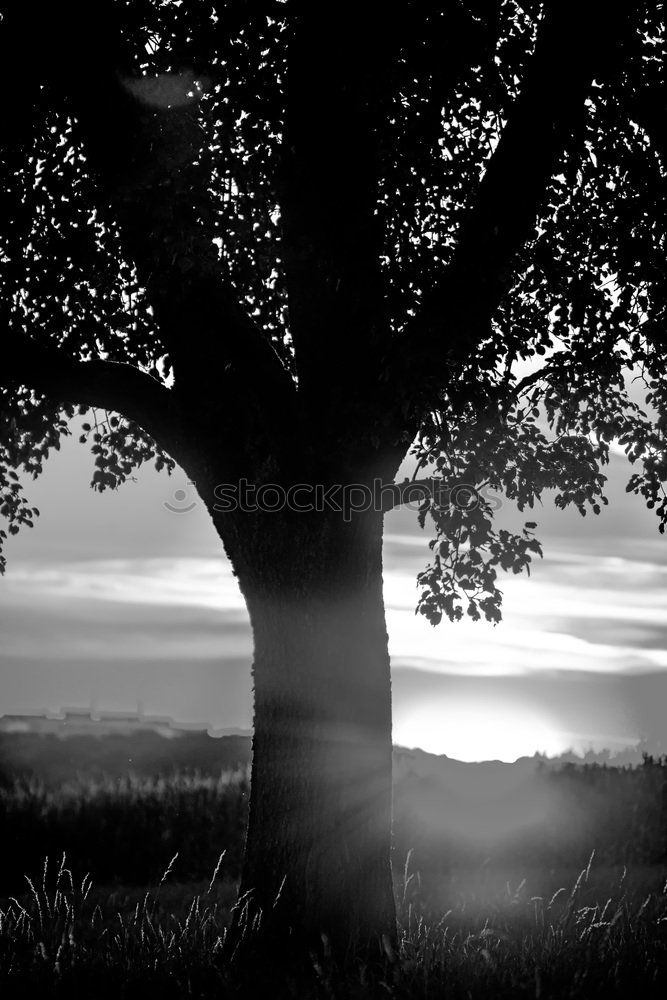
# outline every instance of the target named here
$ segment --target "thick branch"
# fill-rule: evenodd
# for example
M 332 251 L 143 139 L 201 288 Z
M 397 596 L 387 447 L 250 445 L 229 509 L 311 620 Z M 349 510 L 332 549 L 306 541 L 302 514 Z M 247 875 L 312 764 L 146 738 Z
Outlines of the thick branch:
M 266 441 L 287 440 L 296 393 L 291 379 L 266 338 L 252 321 L 220 266 L 209 220 L 208 175 L 198 164 L 203 139 L 195 100 L 186 97 L 192 81 L 186 73 L 143 83 L 131 74 L 132 61 L 123 54 L 125 8 L 106 0 L 90 5 L 78 0 L 68 0 L 63 5 L 39 4 L 39 15 L 17 4 L 3 24 L 4 52 L 9 56 L 2 68 L 11 94 L 16 80 L 24 77 L 27 67 L 54 104 L 61 104 L 79 121 L 86 147 L 87 160 L 100 185 L 100 209 L 110 225 L 118 226 L 125 255 L 135 263 L 153 309 L 160 339 L 174 367 L 177 394 L 199 426 L 198 437 L 205 433 L 213 440 L 231 419 L 246 431 L 237 448 L 263 446 Z M 15 115 L 17 121 L 33 119 L 28 101 L 26 115 Z
M 114 411 L 136 422 L 168 450 L 179 421 L 171 392 L 153 377 L 130 365 L 101 360 L 78 361 L 68 356 L 60 349 L 39 344 L 25 336 L 9 331 L 2 336 L 2 369 L 0 373 L 0 385 L 22 385 L 50 398 L 55 402 L 93 406 Z
M 124 49 L 125 8 L 106 0 L 86 5 L 80 0 L 69 0 L 63 5 L 44 5 L 39 16 L 20 7 L 2 28 L 11 53 L 9 79 L 20 79 L 33 64 L 51 94 L 63 101 L 82 126 L 88 161 L 99 182 L 102 196 L 100 210 L 108 213 L 108 223 L 118 226 L 126 255 L 137 264 L 141 283 L 147 289 L 162 341 L 170 355 L 179 389 L 195 399 L 202 415 L 205 410 L 212 425 L 220 415 L 217 403 L 234 395 L 240 403 L 272 401 L 282 413 L 293 394 L 291 380 L 270 344 L 247 314 L 219 263 L 211 225 L 207 190 L 210 179 L 199 163 L 204 134 L 199 127 L 197 101 L 186 96 L 192 88 L 192 75 L 185 72 L 146 81 L 133 76 L 133 62 Z
M 461 228 L 456 254 L 441 283 L 425 295 L 422 310 L 409 331 L 395 344 L 394 377 L 404 383 L 405 353 L 415 358 L 413 377 L 416 391 L 424 378 L 444 386 L 452 366 L 458 367 L 472 357 L 479 343 L 488 335 L 491 319 L 503 295 L 512 286 L 514 258 L 532 235 L 542 201 L 563 149 L 582 121 L 586 97 L 594 80 L 608 71 L 634 5 L 611 5 L 599 0 L 553 0 L 540 29 L 535 53 L 520 95 L 515 104 L 479 187 L 477 198 Z
M 186 98 L 180 107 L 158 108 L 147 105 L 120 81 L 116 70 L 107 66 L 83 92 L 79 87 L 72 99 L 84 128 L 92 162 L 121 225 L 121 236 L 146 285 L 160 330 L 174 365 L 176 379 L 185 391 L 219 399 L 221 383 L 244 380 L 251 395 L 257 390 L 276 399 L 289 392 L 292 383 L 270 345 L 241 306 L 231 285 L 225 280 L 205 217 L 208 211 L 207 181 L 196 164 L 203 135 L 197 121 L 196 100 Z M 177 87 L 178 81 L 168 80 L 170 86 Z
M 367 362 L 372 356 L 372 346 L 386 330 L 380 269 L 381 235 L 375 212 L 379 171 L 377 128 L 382 110 L 382 91 L 387 75 L 382 69 L 389 45 L 386 36 L 388 15 L 377 3 L 359 4 L 344 0 L 336 6 L 302 2 L 292 20 L 288 52 L 286 120 L 282 159 L 282 207 L 291 332 L 294 338 L 301 387 L 316 398 L 315 412 L 327 408 L 322 393 L 336 404 L 349 392 L 352 384 L 367 384 Z

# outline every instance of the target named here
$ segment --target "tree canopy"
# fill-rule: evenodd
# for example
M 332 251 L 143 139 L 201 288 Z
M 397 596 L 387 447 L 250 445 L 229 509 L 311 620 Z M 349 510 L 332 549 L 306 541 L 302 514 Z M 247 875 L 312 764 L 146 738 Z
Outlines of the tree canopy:
M 36 517 L 21 480 L 38 474 L 77 412 L 92 411 L 82 433 L 94 456 L 93 488 L 115 488 L 143 462 L 207 468 L 212 447 L 229 480 L 245 474 L 264 482 L 298 479 L 300 470 L 328 470 L 331 456 L 350 482 L 386 454 L 402 456 L 413 441 L 417 461 L 450 484 L 489 485 L 529 510 L 547 490 L 556 489 L 556 504 L 599 511 L 611 441 L 619 441 L 638 468 L 628 483 L 667 521 L 665 275 L 666 193 L 664 4 L 652 2 L 461 0 L 323 5 L 297 1 L 101 0 L 92 7 L 72 2 L 0 6 L 4 115 L 0 152 L 0 294 L 3 316 L 0 380 L 0 492 L 10 534 Z M 422 575 L 419 608 L 429 619 L 500 616 L 498 569 L 520 571 L 540 549 L 531 520 L 518 535 L 499 528 L 480 494 L 469 507 L 427 498 L 419 515 L 434 527 L 433 559 Z

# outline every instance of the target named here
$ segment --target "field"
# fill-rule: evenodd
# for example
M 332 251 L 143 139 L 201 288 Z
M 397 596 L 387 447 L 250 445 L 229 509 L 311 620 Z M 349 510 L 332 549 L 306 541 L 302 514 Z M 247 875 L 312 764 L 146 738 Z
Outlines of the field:
M 257 968 L 251 987 L 262 995 L 300 998 L 386 996 L 410 998 L 573 997 L 662 997 L 667 969 L 667 899 L 654 870 L 627 874 L 591 869 L 550 897 L 532 897 L 526 884 L 501 886 L 477 872 L 449 910 L 439 916 L 423 912 L 416 880 L 398 881 L 400 936 L 398 950 L 378 950 L 377 965 L 339 976 L 334 956 L 313 957 L 310 968 L 295 981 L 277 981 L 273 967 Z M 68 868 L 59 865 L 31 884 L 29 893 L 3 906 L 0 937 L 3 996 L 88 997 L 139 997 L 148 991 L 166 998 L 247 996 L 248 982 L 237 974 L 234 959 L 224 953 L 225 927 L 234 888 L 227 882 L 183 886 L 165 881 L 148 891 L 118 889 L 112 893 L 96 891 L 88 880 L 72 883 Z
M 0 862 L 0 985 L 4 996 L 115 998 L 159 993 L 163 998 L 246 996 L 331 997 L 477 998 L 663 996 L 667 977 L 667 859 L 665 855 L 665 762 L 648 760 L 639 768 L 573 767 L 535 772 L 517 784 L 517 771 L 496 772 L 513 781 L 514 799 L 505 787 L 502 798 L 520 813 L 513 829 L 499 805 L 485 813 L 479 801 L 455 800 L 459 771 L 412 765 L 399 771 L 395 792 L 394 860 L 400 931 L 398 949 L 378 947 L 377 962 L 342 976 L 325 945 L 295 980 L 278 975 L 271 964 L 255 967 L 250 985 L 225 948 L 225 931 L 235 897 L 247 804 L 247 772 L 243 766 L 217 775 L 185 771 L 162 775 L 81 775 L 64 783 L 45 782 L 35 775 L 6 775 L 0 791 L 3 850 Z M 449 813 L 466 814 L 468 826 L 463 829 Z M 488 772 L 477 772 L 482 791 L 489 787 Z

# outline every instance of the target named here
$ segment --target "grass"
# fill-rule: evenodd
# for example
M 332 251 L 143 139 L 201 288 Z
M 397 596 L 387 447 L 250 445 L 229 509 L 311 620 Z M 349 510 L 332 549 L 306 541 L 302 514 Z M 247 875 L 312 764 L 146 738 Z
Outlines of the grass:
M 0 819 L 6 851 L 0 854 L 0 893 L 21 888 L 23 872 L 33 868 L 36 858 L 66 854 L 73 861 L 75 878 L 90 873 L 96 882 L 145 885 L 158 880 L 170 860 L 178 851 L 182 876 L 190 880 L 203 880 L 212 870 L 222 850 L 226 851 L 226 870 L 233 878 L 239 875 L 247 813 L 248 783 L 246 772 L 225 772 L 216 777 L 192 773 L 178 773 L 171 777 L 147 777 L 97 778 L 80 776 L 54 789 L 35 778 L 15 778 L 0 789 Z
M 554 810 L 569 820 L 570 839 L 559 840 L 556 830 L 534 830 L 530 844 L 516 841 L 512 847 L 457 845 L 450 836 L 410 824 L 410 809 L 397 822 L 396 857 L 406 859 L 404 847 L 415 836 L 416 848 L 396 873 L 399 931 L 396 949 L 379 941 L 375 962 L 341 970 L 324 943 L 320 953 L 306 956 L 306 971 L 291 977 L 269 962 L 254 966 L 251 981 L 223 947 L 234 900 L 247 802 L 247 776 L 242 772 L 214 777 L 189 773 L 163 778 L 80 778 L 54 789 L 34 779 L 17 779 L 0 788 L 0 812 L 6 847 L 0 858 L 0 989 L 4 998 L 131 1000 L 160 994 L 161 1000 L 251 997 L 340 1000 L 389 996 L 405 1000 L 500 1000 L 522 998 L 663 998 L 667 981 L 667 861 L 661 847 L 665 839 L 665 767 L 651 762 L 633 773 L 591 768 L 546 778 L 555 788 Z M 577 868 L 584 849 L 596 835 L 602 839 L 599 853 Z M 48 853 L 52 862 L 34 864 Z
M 409 862 L 397 888 L 399 911 L 398 949 L 378 946 L 378 965 L 338 972 L 334 955 L 311 956 L 309 971 L 296 981 L 276 980 L 275 968 L 256 969 L 252 989 L 267 997 L 330 998 L 383 997 L 466 1000 L 495 997 L 584 998 L 664 995 L 667 967 L 667 895 L 664 874 L 651 869 L 634 877 L 624 870 L 596 872 L 592 861 L 570 885 L 560 887 L 550 896 L 531 894 L 527 879 L 515 886 L 485 872 L 461 873 L 461 887 L 446 911 L 438 915 L 424 909 L 418 873 L 409 872 Z M 248 996 L 248 982 L 224 953 L 225 934 L 235 886 L 217 871 L 207 884 L 171 885 L 178 859 L 150 891 L 96 891 L 89 878 L 75 881 L 63 858 L 58 866 L 45 863 L 39 878 L 27 880 L 25 892 L 0 906 L 0 984 L 4 996 L 130 998 L 159 993 L 162 998 Z
M 205 880 L 225 849 L 225 870 L 231 879 L 239 877 L 249 791 L 248 771 L 241 769 L 211 775 L 189 770 L 166 776 L 77 776 L 54 787 L 34 777 L 15 776 L 0 784 L 0 824 L 6 851 L 0 853 L 0 895 L 21 890 L 24 872 L 33 870 L 36 858 L 68 856 L 77 879 L 89 872 L 96 884 L 145 885 L 155 882 L 178 851 L 180 878 L 194 882 Z M 496 869 L 564 870 L 583 867 L 594 848 L 599 865 L 626 864 L 631 867 L 661 864 L 667 857 L 667 765 L 652 761 L 634 770 L 591 766 L 546 773 L 534 781 L 532 794 L 544 797 L 548 805 L 543 819 L 503 837 L 484 838 L 484 824 L 478 820 L 461 835 L 446 825 L 459 806 L 451 802 L 449 790 L 433 780 L 414 778 L 396 785 L 394 791 L 394 846 L 399 865 L 412 848 L 414 864 L 424 875 L 424 890 L 439 909 L 440 888 L 460 869 L 479 870 L 488 858 Z

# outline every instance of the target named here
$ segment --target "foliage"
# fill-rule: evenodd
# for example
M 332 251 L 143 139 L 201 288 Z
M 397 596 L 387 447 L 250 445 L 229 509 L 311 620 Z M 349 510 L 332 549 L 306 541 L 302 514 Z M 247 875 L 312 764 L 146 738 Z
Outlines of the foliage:
M 417 461 L 451 486 L 463 483 L 478 497 L 488 485 L 525 510 L 554 490 L 556 505 L 599 512 L 610 445 L 618 441 L 637 468 L 628 485 L 656 510 L 662 531 L 667 518 L 665 278 L 664 5 L 645 0 L 619 5 L 470 0 L 364 6 L 341 3 L 330 20 L 301 0 L 210 3 L 103 0 L 94 14 L 71 0 L 62 6 L 42 5 L 39 18 L 1 4 L 5 80 L 22 79 L 0 149 L 3 227 L 0 236 L 0 290 L 7 325 L 0 405 L 0 491 L 11 534 L 36 517 L 14 473 L 37 475 L 77 407 L 94 411 L 84 435 L 95 455 L 94 488 L 116 488 L 145 460 L 170 469 L 175 459 L 208 468 L 214 453 L 230 469 L 257 481 L 300 469 L 394 467 L 414 439 Z M 532 521 L 518 534 L 495 528 L 492 506 L 483 501 L 454 507 L 433 497 L 421 512 L 434 526 L 433 561 L 421 576 L 419 610 L 429 619 L 500 618 L 499 570 L 522 572 L 541 551 Z

